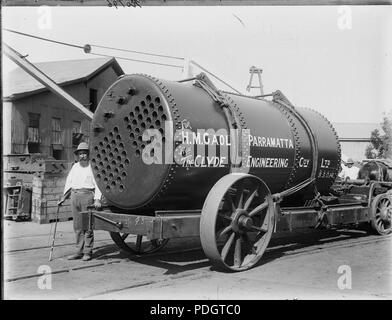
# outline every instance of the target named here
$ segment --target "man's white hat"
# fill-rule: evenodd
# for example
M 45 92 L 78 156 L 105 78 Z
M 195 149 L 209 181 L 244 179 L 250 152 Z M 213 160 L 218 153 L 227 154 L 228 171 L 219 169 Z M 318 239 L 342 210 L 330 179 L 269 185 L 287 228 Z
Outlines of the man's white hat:
M 87 143 L 86 142 L 82 142 L 78 145 L 77 149 L 73 152 L 76 154 L 78 154 L 78 152 L 84 150 L 89 151 L 89 148 Z

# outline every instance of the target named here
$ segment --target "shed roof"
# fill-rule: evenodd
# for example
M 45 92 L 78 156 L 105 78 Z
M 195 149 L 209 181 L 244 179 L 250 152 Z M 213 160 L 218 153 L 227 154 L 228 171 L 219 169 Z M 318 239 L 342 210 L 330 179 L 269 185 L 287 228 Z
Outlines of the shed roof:
M 125 74 L 115 58 L 108 58 L 85 59 L 74 60 L 54 61 L 37 63 L 33 64 L 59 85 L 66 85 L 89 80 L 97 74 L 108 67 L 113 67 L 114 71 L 119 75 Z M 46 87 L 36 80 L 21 68 L 16 68 L 9 73 L 4 77 L 3 96 L 5 100 L 14 100 L 41 92 L 47 90 Z
M 376 123 L 338 123 L 334 122 L 333 126 L 337 132 L 338 136 L 340 140 L 365 141 L 370 141 L 371 132 L 375 129 L 381 130 L 380 124 Z

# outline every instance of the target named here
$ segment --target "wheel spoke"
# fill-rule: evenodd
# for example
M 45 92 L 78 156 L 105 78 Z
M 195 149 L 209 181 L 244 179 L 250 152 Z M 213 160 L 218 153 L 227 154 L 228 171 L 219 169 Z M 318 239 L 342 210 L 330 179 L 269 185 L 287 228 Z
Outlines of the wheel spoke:
M 236 198 L 236 202 L 235 204 L 237 208 L 242 208 L 243 202 L 244 185 L 243 181 L 240 181 L 238 188 L 235 190 L 237 191 Z
M 261 232 L 262 232 L 266 233 L 268 230 L 268 228 L 263 227 L 251 226 L 251 229 Z M 264 226 L 264 223 L 263 224 Z
M 263 232 L 258 232 L 255 238 L 254 243 L 257 244 L 257 242 L 266 234 Z
M 231 217 L 221 213 L 218 213 L 218 216 L 225 219 L 232 221 L 232 218 Z
M 228 192 L 227 194 L 226 192 L 225 197 L 228 201 L 232 211 L 233 213 L 236 209 L 236 208 L 234 204 L 233 200 L 230 194 Z
M 224 228 L 222 232 L 220 232 L 219 236 L 218 234 L 218 239 L 220 238 L 227 233 L 232 229 L 231 225 L 227 226 L 226 228 Z
M 382 199 L 379 204 L 379 208 L 381 209 L 388 208 L 386 207 L 390 206 L 389 200 L 387 199 Z
M 255 208 L 249 213 L 249 217 L 253 217 L 255 215 L 259 213 L 263 210 L 268 207 L 268 202 L 266 199 L 264 202 Z
M 128 233 L 125 233 L 121 235 L 122 240 L 124 241 L 129 235 Z
M 141 251 L 142 240 L 143 236 L 142 235 L 138 235 L 137 237 L 136 246 L 136 250 L 139 254 Z
M 250 195 L 246 201 L 244 207 L 244 208 L 246 211 L 253 200 L 256 194 L 257 194 L 258 188 L 257 186 L 252 193 Z
M 238 204 L 238 208 L 243 208 L 243 204 L 244 194 L 242 191 Z
M 241 263 L 241 237 L 237 237 L 235 245 L 234 256 L 234 266 L 239 267 L 240 267 Z
M 383 210 L 381 209 L 385 208 L 384 202 L 383 201 L 380 201 L 379 205 L 378 203 L 378 210 Z
M 230 236 L 229 238 L 225 244 L 223 248 L 221 253 L 222 261 L 225 261 L 228 253 L 230 249 L 232 244 L 235 237 L 235 233 L 233 232 Z

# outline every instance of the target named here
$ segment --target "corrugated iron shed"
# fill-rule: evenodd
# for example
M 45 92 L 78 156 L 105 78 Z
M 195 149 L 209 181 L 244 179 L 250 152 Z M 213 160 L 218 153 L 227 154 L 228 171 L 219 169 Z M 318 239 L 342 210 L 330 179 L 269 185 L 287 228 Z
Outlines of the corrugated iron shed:
M 93 77 L 98 73 L 107 67 L 112 66 L 118 75 L 124 74 L 124 72 L 118 63 L 115 58 L 97 58 L 95 59 L 87 59 L 71 60 L 36 63 L 34 65 L 54 81 L 61 86 L 87 81 Z M 41 92 L 47 90 L 44 86 L 20 68 L 17 68 L 4 77 L 3 95 L 5 101 L 14 100 Z

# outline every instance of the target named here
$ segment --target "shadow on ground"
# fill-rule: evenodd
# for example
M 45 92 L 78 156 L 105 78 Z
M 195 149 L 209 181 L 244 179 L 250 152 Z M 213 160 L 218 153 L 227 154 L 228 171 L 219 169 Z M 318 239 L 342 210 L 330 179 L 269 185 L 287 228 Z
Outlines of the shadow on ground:
M 119 249 L 115 244 L 98 247 L 95 253 L 96 260 L 119 259 L 128 262 L 138 263 L 155 267 L 166 269 L 165 275 L 179 274 L 186 271 L 196 270 L 210 266 L 210 270 L 217 271 L 225 271 L 211 266 L 211 262 L 207 259 L 202 249 L 198 238 L 186 238 L 182 239 L 171 239 L 170 244 L 163 248 L 157 253 L 139 256 L 130 254 Z M 264 264 L 280 258 L 286 256 L 304 252 L 303 250 L 307 248 L 311 251 L 311 247 L 328 244 L 341 244 L 350 239 L 363 238 L 369 236 L 365 231 L 357 230 L 312 230 L 301 233 L 280 233 L 273 236 L 265 253 L 255 267 L 259 267 Z M 185 249 L 195 248 L 188 251 Z

